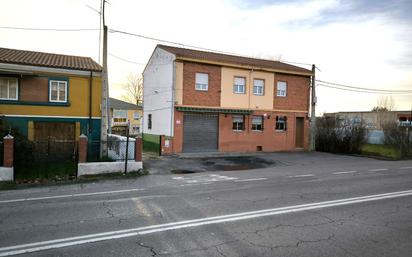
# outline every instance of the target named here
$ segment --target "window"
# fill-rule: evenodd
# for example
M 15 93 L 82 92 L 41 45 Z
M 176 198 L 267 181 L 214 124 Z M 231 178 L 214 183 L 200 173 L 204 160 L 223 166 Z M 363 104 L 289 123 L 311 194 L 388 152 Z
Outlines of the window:
M 264 80 L 260 79 L 254 79 L 253 94 L 256 95 L 263 95 L 264 93 Z
M 148 129 L 152 129 L 152 114 L 148 114 Z
M 208 74 L 202 73 L 196 73 L 196 77 L 195 88 L 197 90 L 203 91 L 207 91 L 208 89 Z
M 15 78 L 0 78 L 0 99 L 3 100 L 18 100 L 18 80 Z
M 49 101 L 52 102 L 67 102 L 67 81 L 64 81 L 50 80 L 49 91 Z
M 282 131 L 286 131 L 287 129 L 287 117 L 285 116 L 276 116 L 276 130 Z
M 284 97 L 286 97 L 287 93 L 287 83 L 283 81 L 278 81 L 277 84 L 277 96 Z
M 252 119 L 252 130 L 255 131 L 263 131 L 263 116 L 253 116 Z
M 135 126 L 135 124 L 132 128 L 133 130 L 133 134 L 139 134 L 140 132 L 140 127 L 139 126 Z
M 140 119 L 140 115 L 138 111 L 134 111 L 134 112 L 133 116 L 134 120 L 139 120 Z
M 244 94 L 245 92 L 246 83 L 246 79 L 243 77 L 235 77 L 234 79 L 234 83 L 233 92 L 239 94 Z
M 233 122 L 233 130 L 236 131 L 240 131 L 244 130 L 244 116 L 242 115 L 234 115 L 232 116 Z
M 127 122 L 127 110 L 122 110 L 114 109 L 113 112 L 113 122 Z

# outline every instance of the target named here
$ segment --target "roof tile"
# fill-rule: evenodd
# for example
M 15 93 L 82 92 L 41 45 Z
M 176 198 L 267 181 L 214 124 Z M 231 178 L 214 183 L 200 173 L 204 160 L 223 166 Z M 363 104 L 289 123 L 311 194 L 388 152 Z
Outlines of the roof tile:
M 89 57 L 74 56 L 40 52 L 21 50 L 4 48 L 0 48 L 0 62 L 4 63 L 17 64 L 39 66 L 56 68 L 69 69 L 91 71 L 102 71 L 102 67 L 91 58 Z
M 310 70 L 278 61 L 264 59 L 260 59 L 248 57 L 233 55 L 218 53 L 214 52 L 202 51 L 191 49 L 175 47 L 160 44 L 156 46 L 167 51 L 176 55 L 176 57 L 195 59 L 201 61 L 213 61 L 217 62 L 234 64 L 239 65 L 252 66 L 262 68 L 266 68 L 286 71 L 289 72 L 294 72 L 311 74 L 313 72 Z

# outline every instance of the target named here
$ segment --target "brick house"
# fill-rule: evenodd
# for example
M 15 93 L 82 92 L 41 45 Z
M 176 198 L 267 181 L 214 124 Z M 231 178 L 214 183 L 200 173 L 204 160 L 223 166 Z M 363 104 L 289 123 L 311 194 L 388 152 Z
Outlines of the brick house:
M 290 151 L 309 148 L 309 125 L 308 114 L 310 103 L 310 84 L 312 71 L 277 61 L 258 59 L 161 45 L 157 45 L 143 73 L 144 83 L 144 104 L 143 109 L 144 117 L 143 134 L 164 136 L 162 143 L 162 152 L 166 154 L 186 152 L 198 152 L 217 151 L 221 152 Z
M 100 107 L 101 101 L 101 75 L 102 67 L 91 58 L 21 50 L 4 48 L 0 48 L 0 119 L 9 126 L 14 128 L 30 141 L 34 143 L 36 156 L 43 156 L 48 159 L 55 158 L 70 159 L 75 153 L 77 142 L 81 133 L 89 137 L 89 143 L 94 142 L 97 155 L 99 150 L 101 115 Z

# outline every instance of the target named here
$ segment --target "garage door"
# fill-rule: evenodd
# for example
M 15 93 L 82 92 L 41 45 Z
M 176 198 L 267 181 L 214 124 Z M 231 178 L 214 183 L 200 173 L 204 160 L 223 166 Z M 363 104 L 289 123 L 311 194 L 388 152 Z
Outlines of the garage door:
M 184 114 L 184 120 L 183 151 L 186 152 L 197 152 L 218 151 L 218 115 L 212 114 Z

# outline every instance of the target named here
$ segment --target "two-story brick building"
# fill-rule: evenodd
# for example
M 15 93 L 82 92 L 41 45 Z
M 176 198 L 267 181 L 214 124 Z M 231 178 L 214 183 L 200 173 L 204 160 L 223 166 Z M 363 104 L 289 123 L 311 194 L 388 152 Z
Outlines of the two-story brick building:
M 102 67 L 90 58 L 57 54 L 12 49 L 0 48 L 0 118 L 9 126 L 15 129 L 30 141 L 35 142 L 38 147 L 33 150 L 37 153 L 45 151 L 43 155 L 49 158 L 53 155 L 57 158 L 69 158 L 75 155 L 76 143 L 80 134 L 88 135 L 89 143 L 93 142 L 95 147 L 94 152 L 98 154 L 100 139 L 100 129 L 101 113 L 100 109 L 101 99 L 101 75 Z
M 144 71 L 144 134 L 163 135 L 167 138 L 162 143 L 162 152 L 169 153 L 214 151 L 227 152 L 286 151 L 308 148 L 309 130 L 308 116 L 310 96 L 310 84 L 312 71 L 277 61 L 259 59 L 159 45 L 155 49 Z

